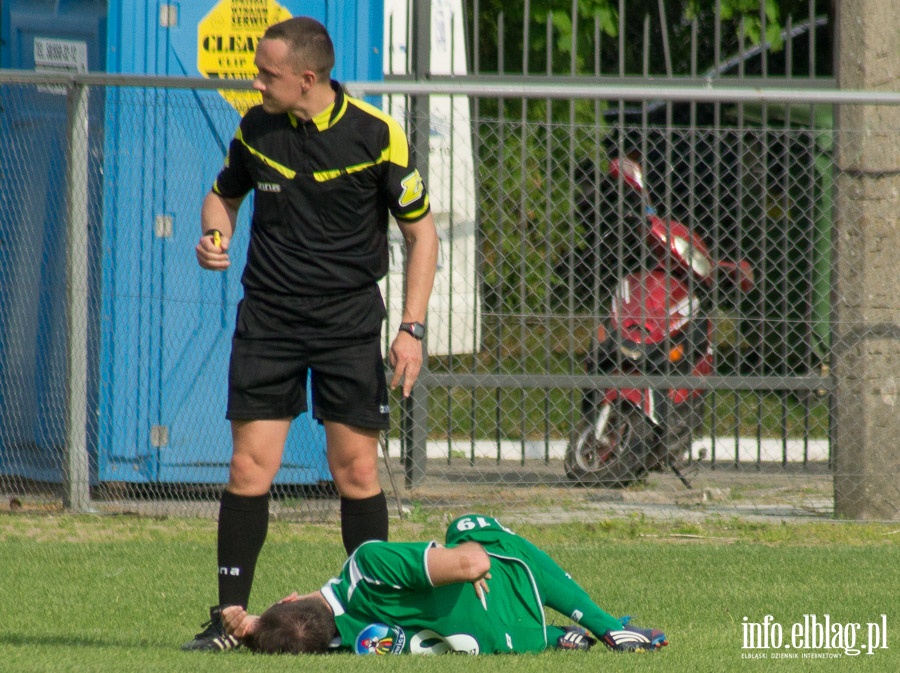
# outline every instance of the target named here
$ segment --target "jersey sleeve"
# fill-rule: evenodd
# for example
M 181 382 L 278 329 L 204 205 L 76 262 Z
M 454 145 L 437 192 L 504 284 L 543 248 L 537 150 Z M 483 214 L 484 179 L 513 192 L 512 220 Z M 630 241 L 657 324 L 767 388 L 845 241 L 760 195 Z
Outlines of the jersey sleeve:
M 229 146 L 222 169 L 218 175 L 212 187 L 213 192 L 225 198 L 237 198 L 245 196 L 253 187 L 253 180 L 248 168 L 247 149 L 243 141 L 242 127 L 239 127 Z
M 389 207 L 392 215 L 399 221 L 414 222 L 425 216 L 430 210 L 430 201 L 425 184 L 410 155 L 408 141 L 397 120 L 387 119 L 387 147 L 384 153 L 386 160 L 385 183 L 389 198 Z
M 399 542 L 370 542 L 360 546 L 354 553 L 349 562 L 358 578 L 366 582 L 387 585 L 397 589 L 406 589 L 419 590 L 432 587 L 432 583 L 428 573 L 426 559 L 428 550 L 436 545 L 432 542 L 405 543 Z

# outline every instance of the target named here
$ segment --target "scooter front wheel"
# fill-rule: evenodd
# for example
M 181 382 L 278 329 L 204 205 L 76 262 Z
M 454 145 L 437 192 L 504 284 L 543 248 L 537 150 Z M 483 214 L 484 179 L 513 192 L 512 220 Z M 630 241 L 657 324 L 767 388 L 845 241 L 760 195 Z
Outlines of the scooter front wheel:
M 620 406 L 603 404 L 590 410 L 567 448 L 564 464 L 566 476 L 584 486 L 624 487 L 644 477 L 648 470 L 648 459 L 651 454 L 655 433 L 652 424 L 641 411 L 627 404 Z

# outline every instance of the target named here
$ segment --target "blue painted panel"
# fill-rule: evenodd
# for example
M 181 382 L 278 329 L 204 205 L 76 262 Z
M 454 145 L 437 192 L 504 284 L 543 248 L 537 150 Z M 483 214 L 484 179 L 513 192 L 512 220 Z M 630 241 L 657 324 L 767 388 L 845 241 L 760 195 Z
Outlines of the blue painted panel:
M 249 203 L 242 211 L 232 254 L 233 270 L 219 275 L 200 270 L 194 258 L 200 204 L 219 168 L 240 117 L 217 93 L 113 87 L 105 95 L 92 93 L 92 143 L 91 156 L 101 158 L 103 171 L 92 175 L 92 249 L 103 250 L 91 272 L 96 303 L 89 308 L 96 325 L 90 345 L 89 439 L 101 481 L 156 482 L 223 482 L 230 456 L 230 430 L 224 418 L 227 364 L 248 226 Z M 0 236 L 23 244 L 2 246 L 0 313 L 0 473 L 49 480 L 61 480 L 60 460 L 65 437 L 65 401 L 64 276 L 64 178 L 65 98 L 30 88 L 25 94 L 6 87 L 1 95 L 28 96 L 2 108 L 25 112 L 0 116 L 0 180 L 15 179 L 17 184 L 0 188 Z M 176 76 L 197 76 L 198 25 L 218 0 L 172 3 L 180 13 L 175 26 L 160 26 L 160 2 L 105 2 L 94 0 L 10 0 L 0 3 L 0 67 L 34 68 L 34 37 L 76 40 L 87 43 L 89 70 Z M 338 56 L 334 76 L 341 81 L 381 78 L 382 0 L 280 0 L 292 15 L 312 15 L 325 23 L 333 37 Z M 293 424 L 277 483 L 303 484 L 329 480 L 322 428 L 306 414 Z M 156 447 L 150 437 L 153 425 L 168 428 L 168 443 Z M 171 236 L 157 237 L 154 228 L 159 217 L 172 221 Z
M 0 95 L 0 195 L 0 336 L 0 472 L 46 481 L 62 480 L 61 460 L 65 441 L 67 348 L 66 335 L 66 218 L 65 189 L 66 97 L 64 92 L 26 85 L 6 86 Z M 2 26 L 0 59 L 4 68 L 33 69 L 35 38 L 77 41 L 86 44 L 88 70 L 103 68 L 105 32 L 105 7 L 96 2 L 33 2 L 13 1 L 0 3 Z M 97 342 L 90 343 L 88 406 L 96 408 Z M 100 202 L 99 164 L 89 168 L 90 203 Z M 97 250 L 100 227 L 96 211 L 89 212 L 90 249 Z M 95 119 L 102 119 L 103 91 L 93 91 L 90 97 L 90 109 Z M 92 156 L 99 156 L 102 127 L 99 123 L 89 142 Z M 88 428 L 89 450 L 96 451 L 96 424 Z M 89 287 L 93 288 L 98 266 L 90 259 Z M 88 307 L 92 317 L 99 315 L 97 303 Z M 96 338 L 96 329 L 88 337 Z
M 103 393 L 101 397 L 101 479 L 129 481 L 222 482 L 227 476 L 231 442 L 229 425 L 224 417 L 228 357 L 249 225 L 250 200 L 242 209 L 232 250 L 232 268 L 220 275 L 200 270 L 193 253 L 199 231 L 199 207 L 219 169 L 240 116 L 215 92 L 122 90 L 110 99 L 107 109 L 107 185 L 105 213 L 108 259 L 104 260 L 104 296 L 111 298 L 104 315 L 112 329 L 104 334 Z M 156 3 L 117 3 L 110 8 L 108 57 L 109 71 L 197 77 L 198 25 L 218 1 L 179 3 L 178 24 L 161 28 Z M 380 20 L 382 2 L 280 1 L 292 15 L 307 14 L 323 21 L 332 33 L 339 57 L 334 76 L 342 80 L 381 77 Z M 306 414 L 293 423 L 277 483 L 315 483 L 331 479 L 325 459 L 324 430 Z M 161 239 L 153 235 L 153 223 L 160 215 L 172 219 L 172 234 Z M 169 440 L 163 447 L 151 446 L 150 426 L 166 426 Z M 365 16 L 356 23 L 357 11 Z
M 40 0 L 11 0 L 3 3 L 3 36 L 5 40 L 2 67 L 27 70 L 34 68 L 34 37 L 40 37 L 82 41 L 87 44 L 88 58 L 88 70 L 101 71 L 105 70 L 106 5 L 90 0 L 62 0 L 58 1 Z

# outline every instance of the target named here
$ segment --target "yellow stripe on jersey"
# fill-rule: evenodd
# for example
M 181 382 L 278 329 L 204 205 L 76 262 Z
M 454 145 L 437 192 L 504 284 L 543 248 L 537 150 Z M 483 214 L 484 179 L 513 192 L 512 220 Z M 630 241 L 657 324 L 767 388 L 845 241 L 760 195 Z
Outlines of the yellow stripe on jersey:
M 325 182 L 346 174 L 357 173 L 387 161 L 405 168 L 409 163 L 409 154 L 406 136 L 397 121 L 377 108 L 361 100 L 345 96 L 344 103 L 335 117 L 331 118 L 333 104 L 312 120 L 320 131 L 328 128 L 344 116 L 347 106 L 351 103 L 384 122 L 389 130 L 389 143 L 377 160 L 341 168 L 314 172 L 313 177 L 318 182 Z M 273 160 L 249 145 L 244 139 L 239 127 L 235 136 L 252 155 L 287 178 L 292 180 L 296 175 L 296 171 Z M 290 114 L 291 123 L 296 126 L 296 119 Z M 427 208 L 427 200 L 422 212 Z
M 423 205 L 420 209 L 406 213 L 401 216 L 394 216 L 398 219 L 405 222 L 414 222 L 423 217 L 429 209 L 430 203 L 426 194 L 426 196 Z
M 383 158 L 372 162 L 366 162 L 345 168 L 333 169 L 322 171 L 315 171 L 312 175 L 317 182 L 323 182 L 334 179 L 342 175 L 360 172 L 377 165 L 383 162 Z
M 371 115 L 383 121 L 389 129 L 389 145 L 386 154 L 386 160 L 404 168 L 409 165 L 409 151 L 406 137 L 400 125 L 395 119 L 378 108 L 358 99 L 347 96 L 346 100 Z
M 296 171 L 276 162 L 258 151 L 245 142 L 240 128 L 238 128 L 235 136 L 247 149 L 251 154 L 259 159 L 266 165 L 280 173 L 288 179 L 293 179 L 296 175 Z

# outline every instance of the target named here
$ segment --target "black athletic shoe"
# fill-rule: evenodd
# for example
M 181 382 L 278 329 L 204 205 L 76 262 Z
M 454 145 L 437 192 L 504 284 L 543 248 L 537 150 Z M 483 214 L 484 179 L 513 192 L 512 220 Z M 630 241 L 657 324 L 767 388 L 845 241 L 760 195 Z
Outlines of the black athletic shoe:
M 204 630 L 194 636 L 193 640 L 183 645 L 181 649 L 187 651 L 208 651 L 217 652 L 237 649 L 240 645 L 240 641 L 226 632 L 221 614 L 223 606 L 215 606 L 210 608 L 210 620 L 203 625 Z
M 557 641 L 557 649 L 588 651 L 598 641 L 590 636 L 585 629 L 578 626 L 573 625 L 566 628 L 565 634 L 559 637 Z
M 633 626 L 628 623 L 629 618 L 623 618 L 623 628 L 616 630 L 608 630 L 602 636 L 603 642 L 611 649 L 618 651 L 646 652 L 657 650 L 669 644 L 663 632 L 657 629 L 646 629 Z

